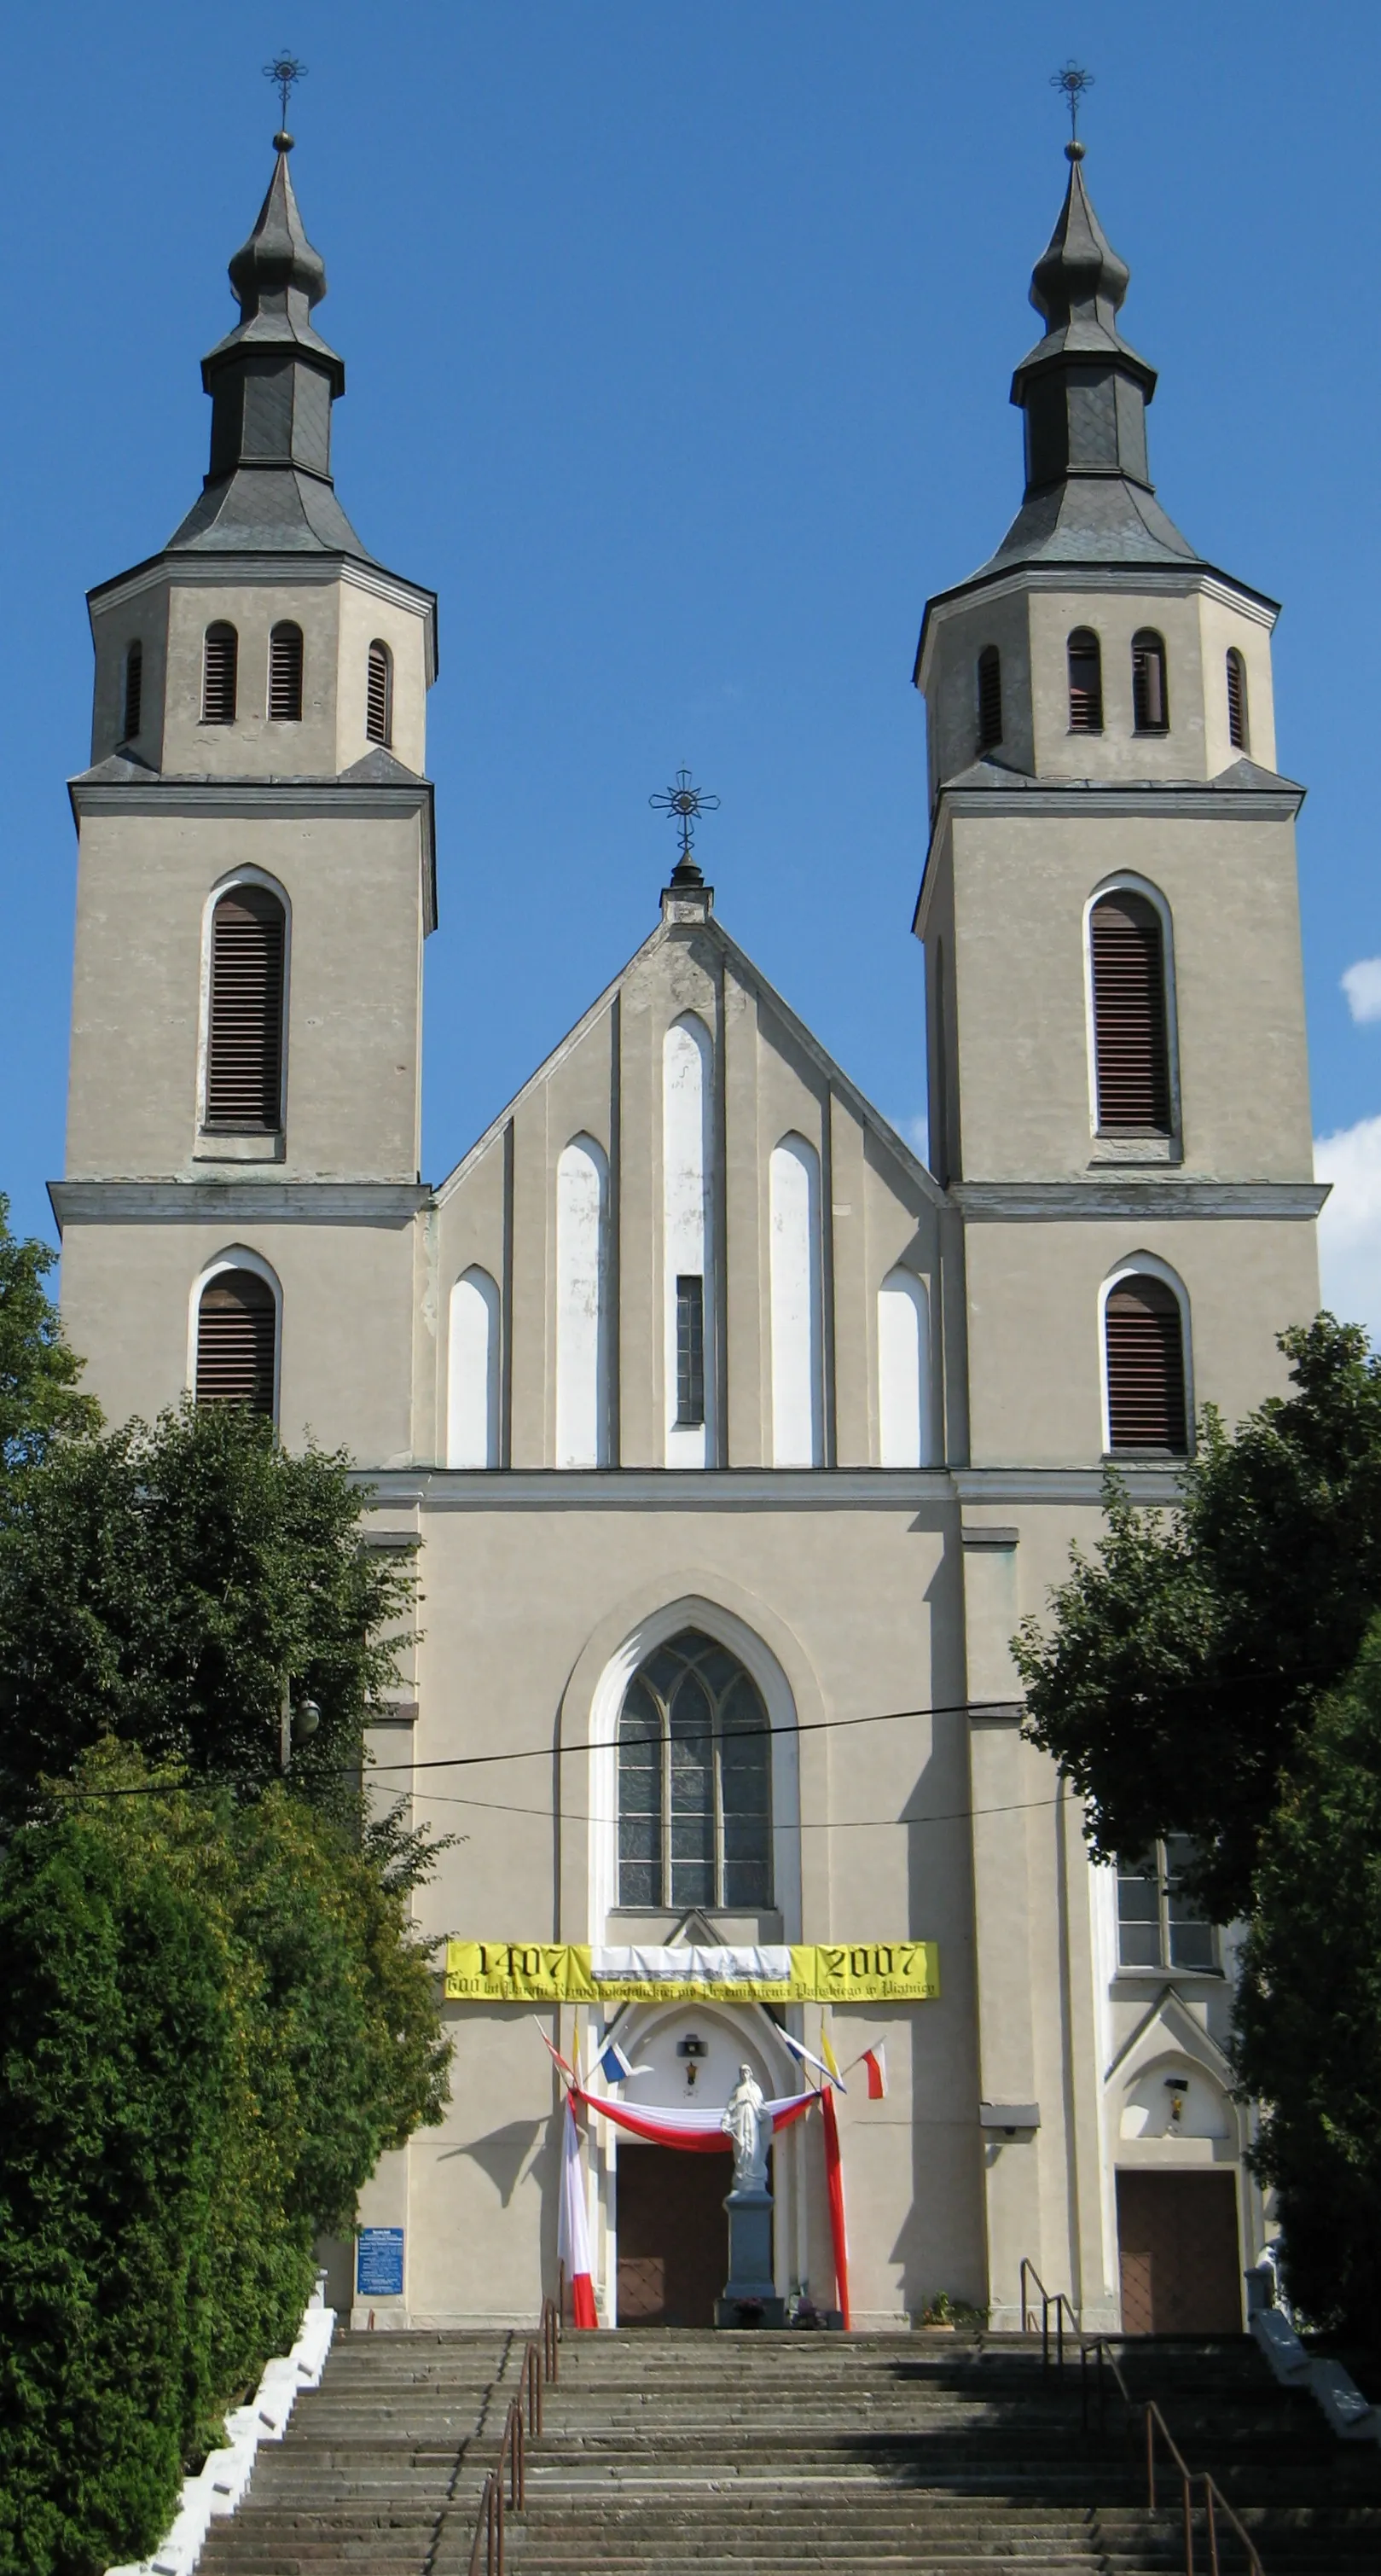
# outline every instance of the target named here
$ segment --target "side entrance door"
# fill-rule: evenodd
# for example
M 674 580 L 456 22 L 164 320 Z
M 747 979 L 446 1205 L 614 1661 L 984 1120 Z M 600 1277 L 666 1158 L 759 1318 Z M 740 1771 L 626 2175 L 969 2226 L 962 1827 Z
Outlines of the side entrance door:
M 1123 2330 L 1124 2334 L 1238 2334 L 1243 2328 L 1236 2179 L 1228 2171 L 1181 2173 L 1121 2170 L 1116 2177 Z
M 617 2166 L 618 2319 L 620 2326 L 712 2327 L 714 2303 L 725 2287 L 728 2262 L 728 2228 L 723 2202 L 731 2184 L 732 2164 L 729 2155 L 647 2146 L 630 2147 L 620 2142 Z

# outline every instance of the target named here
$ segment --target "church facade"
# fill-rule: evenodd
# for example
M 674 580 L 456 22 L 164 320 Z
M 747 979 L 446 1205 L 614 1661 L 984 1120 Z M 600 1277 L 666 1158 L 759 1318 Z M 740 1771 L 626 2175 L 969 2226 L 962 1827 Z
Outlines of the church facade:
M 345 1445 L 374 1486 L 370 1539 L 415 1561 L 423 1598 L 409 1684 L 370 1735 L 377 1786 L 455 1844 L 417 1901 L 423 1927 L 450 1942 L 454 2096 L 444 2124 L 383 2163 L 332 2289 L 360 2323 L 528 2321 L 556 2282 L 561 2096 L 545 2038 L 601 2094 L 600 2052 L 618 2038 L 624 2106 L 721 2105 L 745 2062 L 771 2098 L 801 2089 L 797 2044 L 845 2063 L 885 2046 L 886 2096 L 852 2078 L 838 2107 L 856 2325 L 902 2326 L 943 2291 L 1017 2324 L 1023 2257 L 1094 2327 L 1232 2326 L 1264 2226 L 1225 2060 L 1234 1943 L 1178 1897 L 1173 1847 L 1095 1871 L 1055 1767 L 1024 1740 L 1009 1638 L 1096 1533 L 1109 1458 L 1141 1502 L 1169 1502 L 1203 1401 L 1233 1419 L 1284 1382 L 1275 1334 L 1318 1304 L 1294 840 L 1301 791 L 1275 770 L 1270 601 L 1194 552 L 1153 497 L 1145 445 L 1154 374 L 1119 332 L 1128 272 L 1099 229 L 1074 144 L 1066 200 L 1031 289 L 1046 330 L 1013 379 L 1027 442 L 1024 503 L 992 559 L 927 605 L 915 674 L 928 717 L 930 835 L 914 926 L 926 950 L 929 1157 L 917 1158 L 737 945 L 688 857 L 622 972 L 439 1186 L 420 1180 L 421 961 L 438 885 L 424 708 L 436 667 L 434 598 L 370 557 L 334 494 L 329 421 L 345 372 L 312 320 L 326 277 L 301 225 L 282 136 L 265 206 L 230 271 L 241 320 L 203 363 L 213 425 L 205 491 L 163 550 L 90 594 L 96 665 L 91 767 L 71 784 L 80 845 L 67 1176 L 55 1185 L 67 1330 L 110 1417 L 153 1413 L 185 1392 L 271 1409 L 287 1441 Z M 681 2154 L 591 2116 L 584 2148 L 596 2304 L 603 2322 L 707 2322 L 724 2270 L 724 2159 Z M 820 2121 L 812 2115 L 773 2149 L 775 2287 L 836 2304 Z

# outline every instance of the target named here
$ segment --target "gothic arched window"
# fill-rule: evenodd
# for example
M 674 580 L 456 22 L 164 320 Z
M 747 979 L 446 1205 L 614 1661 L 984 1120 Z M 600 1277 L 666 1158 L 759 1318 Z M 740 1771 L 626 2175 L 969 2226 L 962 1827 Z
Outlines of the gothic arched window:
M 271 721 L 300 722 L 302 715 L 304 647 L 302 630 L 295 621 L 282 621 L 271 629 L 269 649 L 268 716 Z
M 392 732 L 393 660 L 388 644 L 377 638 L 368 647 L 366 733 L 371 742 L 386 747 L 391 747 Z
M 1067 647 L 1069 700 L 1069 728 L 1070 732 L 1099 733 L 1104 729 L 1100 642 L 1096 632 L 1087 628 L 1078 628 L 1069 635 Z
M 237 630 L 228 621 L 217 621 L 207 628 L 204 639 L 204 659 L 202 721 L 208 724 L 233 724 L 236 715 L 238 644 Z
M 652 1653 L 627 1688 L 618 1728 L 618 1904 L 672 1910 L 690 1906 L 761 1909 L 772 1903 L 770 1742 L 765 1704 L 752 1678 L 726 1648 L 701 1632 L 687 1629 Z
M 229 1402 L 269 1416 L 275 1411 L 277 1304 L 272 1285 L 258 1273 L 242 1267 L 217 1271 L 202 1290 L 197 1311 L 195 1399 L 199 1406 Z

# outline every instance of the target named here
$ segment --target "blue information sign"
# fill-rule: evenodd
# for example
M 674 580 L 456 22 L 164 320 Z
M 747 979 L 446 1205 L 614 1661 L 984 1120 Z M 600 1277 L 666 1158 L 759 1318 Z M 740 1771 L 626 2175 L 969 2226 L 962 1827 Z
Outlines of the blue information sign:
M 359 2232 L 357 2260 L 357 2294 L 363 2297 L 401 2295 L 403 2290 L 404 2230 L 400 2227 L 366 2227 Z

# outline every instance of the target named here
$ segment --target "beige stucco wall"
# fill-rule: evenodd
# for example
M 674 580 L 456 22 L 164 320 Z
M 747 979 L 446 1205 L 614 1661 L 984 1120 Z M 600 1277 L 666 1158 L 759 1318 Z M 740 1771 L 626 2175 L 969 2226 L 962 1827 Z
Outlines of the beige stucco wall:
M 1286 1367 L 1275 1338 L 1287 1324 L 1307 1321 L 1318 1308 L 1317 1251 L 1312 1223 L 1229 1218 L 1155 1222 L 1139 1218 L 1080 1222 L 973 1223 L 966 1230 L 970 1388 L 970 1457 L 974 1464 L 1074 1465 L 1101 1457 L 1105 1446 L 1100 1291 L 1111 1273 L 1147 1253 L 1174 1272 L 1188 1296 L 1188 1359 L 1192 1400 L 1217 1403 L 1230 1426 L 1270 1393 L 1286 1392 Z
M 957 776 L 977 758 L 977 659 L 984 647 L 995 644 L 1001 653 L 1004 731 L 996 756 L 1006 767 L 1041 778 L 1205 780 L 1215 776 L 1243 756 L 1228 738 L 1225 657 L 1230 645 L 1242 653 L 1247 670 L 1250 756 L 1261 769 L 1274 770 L 1276 755 L 1270 650 L 1272 612 L 1207 575 L 1172 576 L 1143 591 L 1133 586 L 1080 586 L 1067 573 L 1056 578 L 1017 575 L 934 610 L 924 667 L 933 797 L 942 781 Z M 1104 724 L 1101 733 L 1070 733 L 1067 644 L 1076 628 L 1090 628 L 1101 640 Z M 1135 732 L 1132 693 L 1132 640 L 1143 630 L 1159 635 L 1165 645 L 1169 723 L 1164 733 Z
M 281 1223 L 272 1218 L 273 1184 L 264 1184 L 262 1216 L 220 1218 L 198 1206 L 181 1222 L 67 1222 L 63 1240 L 63 1316 L 71 1346 L 88 1362 L 83 1382 L 97 1397 L 112 1425 L 137 1412 L 146 1419 L 187 1392 L 194 1364 L 192 1313 L 195 1288 L 205 1268 L 233 1249 L 246 1249 L 266 1263 L 281 1287 L 280 1429 L 292 1447 L 310 1438 L 376 1465 L 402 1465 L 411 1459 L 411 1349 L 415 1286 L 413 1225 Z
M 403 585 L 331 570 L 331 578 L 287 578 L 244 583 L 198 580 L 183 566 L 164 565 L 92 603 L 95 667 L 91 759 L 105 759 L 123 739 L 125 651 L 136 637 L 144 646 L 142 724 L 136 744 L 141 758 L 168 776 L 229 778 L 335 776 L 367 754 L 366 691 L 368 644 L 379 637 L 393 653 L 392 751 L 407 769 L 424 773 L 426 696 L 429 679 L 429 602 Z M 208 626 L 223 621 L 235 626 L 238 640 L 236 717 L 232 725 L 202 723 L 204 640 Z M 273 626 L 291 619 L 303 633 L 303 709 L 299 721 L 270 720 L 267 711 L 269 640 Z
M 1089 1029 L 1086 911 L 1094 892 L 1111 877 L 1130 873 L 1160 892 L 1170 911 L 1183 1165 L 1186 1175 L 1230 1179 L 1310 1179 L 1312 1159 L 1293 826 L 1239 816 L 1016 813 L 964 814 L 946 822 L 931 854 L 921 925 L 953 907 L 955 928 L 945 943 L 951 1010 L 950 1047 L 962 1105 L 963 1179 L 1074 1179 L 1111 1158 L 1096 1146 Z
M 190 1178 L 210 1162 L 237 1162 L 236 1141 L 199 1136 L 209 908 L 217 885 L 248 863 L 280 887 L 290 906 L 283 1176 L 416 1180 L 419 1148 L 422 861 L 419 819 L 412 816 L 237 816 L 88 814 L 82 831 L 75 950 L 67 1166 L 69 1175 Z

